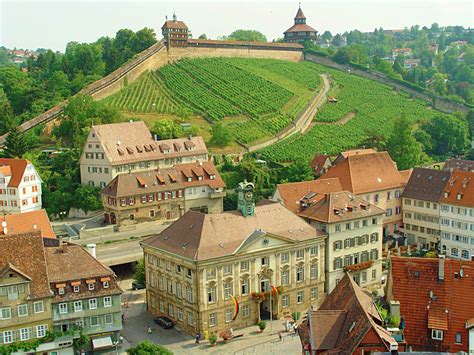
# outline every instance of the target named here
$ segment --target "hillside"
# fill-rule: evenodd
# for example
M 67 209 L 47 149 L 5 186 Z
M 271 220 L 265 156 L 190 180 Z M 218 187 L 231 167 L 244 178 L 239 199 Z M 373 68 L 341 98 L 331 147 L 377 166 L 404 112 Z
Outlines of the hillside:
M 359 147 L 368 135 L 379 134 L 388 136 L 394 131 L 393 120 L 404 114 L 414 122 L 421 122 L 429 120 L 436 116 L 445 114 L 429 108 L 427 102 L 417 99 L 411 99 L 406 92 L 398 92 L 388 86 L 354 75 L 315 64 L 315 70 L 321 73 L 328 73 L 333 81 L 329 95 L 335 97 L 337 102 L 327 102 L 317 114 L 312 128 L 304 135 L 295 135 L 261 151 L 262 155 L 273 161 L 287 161 L 301 158 L 308 160 L 316 153 L 336 154 L 344 150 Z
M 211 124 L 220 123 L 230 128 L 234 141 L 245 143 L 258 142 L 271 137 L 291 123 L 308 102 L 322 83 L 317 68 L 308 62 L 296 63 L 287 61 L 259 59 L 217 58 L 184 60 L 172 65 L 168 65 L 154 72 L 148 72 L 136 81 L 118 93 L 104 100 L 108 104 L 119 108 L 126 113 L 138 115 L 147 113 L 148 123 L 153 124 L 149 114 L 154 114 L 156 119 L 171 115 L 179 122 L 188 122 L 190 112 L 201 117 Z M 202 121 L 202 126 L 210 126 Z M 193 120 L 194 124 L 200 122 Z
M 310 62 L 295 63 L 286 61 L 263 59 L 216 58 L 184 60 L 152 72 L 145 73 L 141 78 L 121 91 L 104 101 L 139 119 L 143 115 L 149 126 L 162 117 L 172 117 L 181 122 L 189 122 L 200 127 L 200 133 L 209 139 L 211 125 L 219 122 L 230 128 L 234 140 L 245 144 L 260 142 L 270 138 L 290 124 L 304 108 L 314 94 L 322 86 L 320 74 L 328 74 L 331 82 L 328 96 L 336 99 L 324 104 L 318 112 L 310 129 L 304 134 L 296 134 L 260 151 L 265 158 L 274 161 L 288 161 L 300 158 L 308 160 L 316 153 L 336 154 L 342 150 L 359 147 L 369 135 L 378 134 L 390 135 L 394 128 L 392 122 L 403 114 L 415 122 L 423 122 L 443 113 L 431 109 L 425 101 L 413 99 L 405 92 L 399 92 L 388 86 L 354 75 Z

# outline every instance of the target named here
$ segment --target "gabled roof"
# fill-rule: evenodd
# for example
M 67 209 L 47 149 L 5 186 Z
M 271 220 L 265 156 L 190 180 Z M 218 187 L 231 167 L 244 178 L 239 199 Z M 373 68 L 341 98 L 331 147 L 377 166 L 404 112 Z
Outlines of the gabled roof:
M 474 207 L 474 172 L 458 171 L 453 171 L 449 179 L 445 185 L 444 188 L 443 194 L 441 195 L 440 202 L 469 207 Z
M 208 151 L 202 137 L 193 137 L 172 139 L 156 141 L 153 138 L 151 133 L 143 121 L 98 125 L 92 126 L 90 135 L 94 134 L 99 141 L 105 154 L 111 165 L 125 164 L 130 163 L 169 158 L 207 154 Z M 190 143 L 193 145 L 191 150 L 186 149 L 182 149 L 182 146 Z M 160 145 L 169 147 L 169 151 L 167 152 L 160 148 Z
M 0 224 L 5 221 L 7 224 L 6 229 L 7 231 L 6 235 L 16 234 L 20 233 L 24 233 L 29 231 L 40 230 L 42 238 L 51 238 L 56 239 L 56 236 L 51 225 L 49 218 L 45 210 L 41 208 L 41 210 L 26 212 L 19 214 L 15 214 L 0 216 Z M 3 226 L 0 230 L 0 238 L 4 236 Z
M 11 178 L 9 182 L 8 187 L 18 187 L 22 181 L 23 176 L 27 165 L 30 163 L 28 160 L 24 159 L 0 158 L 0 167 L 7 167 L 8 171 L 4 169 L 5 172 L 10 174 Z
M 376 152 L 372 153 L 368 153 L 349 155 L 326 172 L 320 178 L 338 178 L 344 190 L 350 191 L 356 194 L 361 194 L 380 191 L 397 188 L 402 188 L 407 183 L 403 175 L 398 171 L 396 165 L 387 152 Z
M 45 255 L 43 243 L 40 230 L 13 235 L 5 236 L 0 238 L 0 270 L 6 270 L 7 267 L 13 267 L 24 275 L 27 275 L 32 281 L 30 290 L 32 299 L 51 296 L 47 274 Z
M 372 205 L 364 200 L 347 191 L 343 191 L 341 192 L 337 192 L 327 193 L 320 199 L 298 213 L 299 216 L 325 223 L 334 223 L 357 219 L 366 218 L 377 215 L 384 214 L 384 210 L 374 205 Z
M 435 258 L 408 258 L 391 256 L 388 284 L 391 288 L 390 300 L 396 300 L 400 302 L 400 313 L 405 320 L 405 325 L 404 335 L 408 344 L 413 346 L 413 350 L 430 350 L 431 343 L 429 328 L 440 329 L 446 329 L 443 342 L 447 346 L 452 346 L 445 351 L 457 352 L 462 349 L 454 347 L 455 333 L 465 331 L 466 322 L 474 317 L 474 261 L 448 259 L 444 260 L 444 281 L 439 280 L 439 269 L 440 261 Z M 461 268 L 464 276 L 459 277 Z M 430 298 L 430 291 L 432 291 L 433 298 Z M 447 342 L 446 339 L 451 339 L 452 343 Z M 465 344 L 465 351 L 467 351 L 467 345 Z
M 474 172 L 474 161 L 470 160 L 454 159 L 450 159 L 445 162 L 443 169 L 446 170 L 457 170 Z
M 328 353 L 337 353 L 352 354 L 369 331 L 373 329 L 379 338 L 381 344 L 385 346 L 387 350 L 390 348 L 389 344 L 397 344 L 394 338 L 384 329 L 380 325 L 382 321 L 380 316 L 370 295 L 361 289 L 352 279 L 353 278 L 347 272 L 334 289 L 326 298 L 317 311 L 313 310 L 309 312 L 309 319 L 302 324 L 299 328 L 304 335 L 305 329 L 309 328 L 308 339 L 301 338 L 303 344 L 310 342 L 313 351 L 328 351 Z
M 338 178 L 332 178 L 330 179 L 321 179 L 309 181 L 280 184 L 277 185 L 276 189 L 282 201 L 283 205 L 294 213 L 298 213 L 301 209 L 300 200 L 309 194 L 322 194 L 330 192 L 337 192 L 343 190 Z
M 144 241 L 142 245 L 158 248 L 194 260 L 204 260 L 233 255 L 247 238 L 253 235 L 255 231 L 261 230 L 268 234 L 294 241 L 301 241 L 314 238 L 322 238 L 324 234 L 308 224 L 302 219 L 291 212 L 279 203 L 255 206 L 255 216 L 243 217 L 240 211 L 233 211 L 220 213 L 204 214 L 193 211 L 188 211 L 179 219 L 159 234 Z
M 445 171 L 425 168 L 415 168 L 412 173 L 401 197 L 436 202 L 438 202 L 444 190 L 445 185 L 449 179 L 450 173 L 449 171 Z
M 318 175 L 320 174 L 322 170 L 328 159 L 329 159 L 329 163 L 331 163 L 329 155 L 321 154 L 322 155 L 317 155 L 315 156 L 310 164 L 311 167 L 314 173 Z
M 164 28 L 175 29 L 180 29 L 187 30 L 188 28 L 186 24 L 182 21 L 174 20 L 167 20 L 163 25 L 161 28 L 164 29 Z

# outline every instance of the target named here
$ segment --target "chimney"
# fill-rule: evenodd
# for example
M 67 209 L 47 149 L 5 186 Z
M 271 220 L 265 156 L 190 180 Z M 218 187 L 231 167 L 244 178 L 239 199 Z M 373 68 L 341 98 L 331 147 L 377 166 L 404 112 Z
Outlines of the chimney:
M 445 255 L 439 255 L 438 272 L 438 280 L 443 281 L 444 279 L 445 272 L 444 268 L 445 260 Z
M 87 250 L 89 253 L 90 254 L 95 258 L 96 258 L 96 244 L 87 244 L 86 246 Z
M 390 309 L 390 314 L 395 317 L 400 317 L 400 302 L 396 300 L 392 300 L 389 305 Z

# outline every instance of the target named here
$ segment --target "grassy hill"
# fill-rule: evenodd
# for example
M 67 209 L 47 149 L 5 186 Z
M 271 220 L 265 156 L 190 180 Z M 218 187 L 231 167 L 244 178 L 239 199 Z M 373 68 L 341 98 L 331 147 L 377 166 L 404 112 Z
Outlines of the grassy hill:
M 338 101 L 325 103 L 317 114 L 312 128 L 306 134 L 296 134 L 261 151 L 264 158 L 275 161 L 286 161 L 302 158 L 308 160 L 316 153 L 336 154 L 342 150 L 359 147 L 369 134 L 384 134 L 388 136 L 394 131 L 393 123 L 395 118 L 405 115 L 415 122 L 424 121 L 442 113 L 431 109 L 425 101 L 411 99 L 409 95 L 377 82 L 309 62 L 296 63 L 285 61 L 266 59 L 210 58 L 185 60 L 164 67 L 154 72 L 145 73 L 141 78 L 118 93 L 106 99 L 107 103 L 117 107 L 137 119 L 144 119 L 151 126 L 154 120 L 164 117 L 172 117 L 180 122 L 190 122 L 201 129 L 199 133 L 209 140 L 211 125 L 219 122 L 229 127 L 235 140 L 245 143 L 255 143 L 269 138 L 289 124 L 300 112 L 322 85 L 320 74 L 329 74 L 331 85 L 329 96 L 335 97 Z
M 322 66 L 314 64 L 315 70 L 321 73 L 328 73 L 331 78 L 331 90 L 328 95 L 337 98 L 337 103 L 327 102 L 316 115 L 314 124 L 310 131 L 303 135 L 299 134 L 295 135 L 261 151 L 266 158 L 275 161 L 288 161 L 300 158 L 309 160 L 317 153 L 336 154 L 343 150 L 359 147 L 369 134 L 380 134 L 388 136 L 394 131 L 393 123 L 395 118 L 405 115 L 415 122 L 420 122 L 429 120 L 435 116 L 445 114 L 431 109 L 425 101 L 417 99 L 411 99 L 406 92 L 398 92 L 388 86 L 361 77 Z M 349 116 L 350 120 L 343 124 L 337 122 Z
M 317 68 L 310 63 L 297 63 L 275 60 L 223 58 L 185 60 L 162 68 L 152 73 L 146 73 L 138 80 L 118 93 L 104 100 L 109 104 L 138 117 L 142 114 L 155 114 L 157 120 L 164 115 L 173 116 L 180 121 L 187 122 L 190 112 L 203 118 L 211 124 L 219 122 L 229 127 L 235 140 L 245 143 L 257 142 L 272 136 L 290 123 L 308 102 L 321 83 Z

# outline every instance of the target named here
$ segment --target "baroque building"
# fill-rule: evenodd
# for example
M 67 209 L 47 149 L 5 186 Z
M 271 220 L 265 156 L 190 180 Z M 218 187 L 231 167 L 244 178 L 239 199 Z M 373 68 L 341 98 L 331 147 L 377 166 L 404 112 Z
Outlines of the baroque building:
M 280 204 L 269 201 L 254 205 L 253 184 L 244 182 L 238 185 L 238 210 L 222 213 L 204 214 L 190 210 L 161 233 L 142 242 L 145 262 L 148 311 L 154 315 L 163 315 L 172 319 L 180 328 L 193 335 L 197 332 L 207 334 L 233 328 L 241 328 L 255 324 L 260 319 L 268 319 L 271 313 L 274 320 L 293 312 L 304 312 L 312 305 L 319 305 L 324 295 L 325 233 L 317 230 Z

